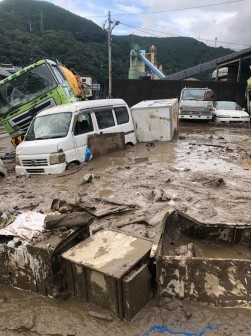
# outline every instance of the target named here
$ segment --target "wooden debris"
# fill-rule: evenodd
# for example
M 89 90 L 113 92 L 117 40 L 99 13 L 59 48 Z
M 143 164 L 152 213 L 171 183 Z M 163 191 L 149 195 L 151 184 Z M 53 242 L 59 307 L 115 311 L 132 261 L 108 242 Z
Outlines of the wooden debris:
M 45 218 L 45 229 L 49 230 L 58 228 L 63 227 L 70 228 L 87 226 L 91 224 L 94 220 L 93 216 L 87 213 L 81 212 L 76 212 L 72 213 L 63 215 L 62 214 L 58 215 L 47 215 Z
M 93 317 L 108 321 L 108 322 L 112 322 L 113 320 L 111 316 L 107 314 L 103 314 L 102 312 L 102 314 L 94 311 L 88 311 L 88 314 Z

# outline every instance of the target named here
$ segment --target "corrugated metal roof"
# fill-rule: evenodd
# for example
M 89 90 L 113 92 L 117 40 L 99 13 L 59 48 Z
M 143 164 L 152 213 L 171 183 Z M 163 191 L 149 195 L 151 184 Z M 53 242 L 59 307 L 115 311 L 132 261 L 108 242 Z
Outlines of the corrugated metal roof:
M 167 76 L 163 79 L 170 80 L 180 80 L 194 75 L 202 72 L 216 68 L 217 66 L 224 65 L 227 63 L 231 63 L 240 59 L 247 58 L 251 57 L 251 47 L 233 53 L 228 55 L 223 56 L 217 59 L 197 65 Z

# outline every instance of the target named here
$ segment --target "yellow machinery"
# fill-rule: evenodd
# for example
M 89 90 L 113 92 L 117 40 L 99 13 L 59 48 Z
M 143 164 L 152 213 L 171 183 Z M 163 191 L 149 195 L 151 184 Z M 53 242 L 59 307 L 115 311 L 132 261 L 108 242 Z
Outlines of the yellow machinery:
M 71 68 L 70 70 L 64 66 L 62 65 L 61 64 L 61 69 L 70 85 L 71 85 L 73 91 L 76 97 L 80 98 L 81 100 L 85 100 L 86 98 L 85 94 L 85 90 L 80 78 L 80 77 L 75 70 Z

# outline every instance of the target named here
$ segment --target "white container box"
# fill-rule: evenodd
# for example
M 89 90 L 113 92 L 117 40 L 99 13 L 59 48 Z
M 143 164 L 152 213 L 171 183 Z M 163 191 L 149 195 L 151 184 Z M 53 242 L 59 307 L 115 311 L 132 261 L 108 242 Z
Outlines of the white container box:
M 135 128 L 136 136 L 138 142 L 161 141 L 171 141 L 178 130 L 179 125 L 178 110 L 178 98 L 172 99 L 152 100 L 142 101 L 135 105 L 130 108 Z
M 150 258 L 150 253 L 152 246 L 152 241 L 145 239 L 133 236 L 125 232 L 110 230 L 101 230 L 62 254 L 64 272 L 65 284 L 68 291 L 76 296 L 80 297 L 85 301 L 95 305 L 103 309 L 109 310 L 117 315 L 122 319 L 131 320 L 138 311 L 145 305 L 152 295 L 152 290 L 151 286 L 152 276 L 148 267 L 151 263 Z

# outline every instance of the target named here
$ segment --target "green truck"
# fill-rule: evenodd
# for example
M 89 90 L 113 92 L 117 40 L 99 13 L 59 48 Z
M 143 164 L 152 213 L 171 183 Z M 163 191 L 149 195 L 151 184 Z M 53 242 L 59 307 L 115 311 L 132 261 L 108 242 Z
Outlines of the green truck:
M 6 78 L 0 81 L 0 121 L 11 137 L 14 146 L 18 145 L 22 140 L 34 116 L 39 112 L 50 107 L 76 101 L 81 99 L 75 94 L 70 82 L 67 80 L 62 66 L 55 62 L 47 59 L 42 59 L 26 67 Z

